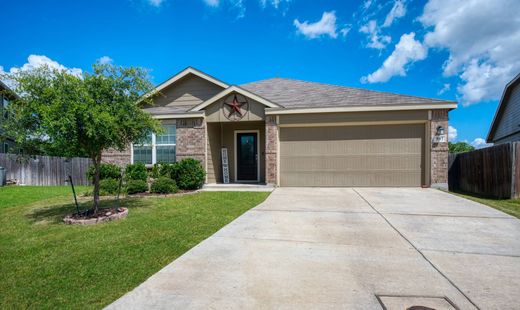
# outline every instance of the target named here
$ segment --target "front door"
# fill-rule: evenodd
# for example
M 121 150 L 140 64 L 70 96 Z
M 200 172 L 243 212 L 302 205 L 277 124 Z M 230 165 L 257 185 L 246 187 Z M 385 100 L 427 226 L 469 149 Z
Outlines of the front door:
M 237 171 L 236 180 L 239 181 L 258 181 L 258 136 L 256 132 L 249 132 L 245 133 L 237 133 L 236 136 L 237 141 L 236 142 L 236 155 L 237 160 L 236 162 L 237 166 L 236 173 Z

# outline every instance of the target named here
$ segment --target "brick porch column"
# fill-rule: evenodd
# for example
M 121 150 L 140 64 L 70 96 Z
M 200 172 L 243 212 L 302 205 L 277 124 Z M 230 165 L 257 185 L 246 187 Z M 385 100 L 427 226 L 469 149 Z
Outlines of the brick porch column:
M 177 161 L 187 158 L 193 158 L 199 160 L 204 168 L 206 170 L 206 165 L 205 161 L 206 159 L 205 153 L 206 149 L 206 121 L 202 118 L 190 118 L 186 119 L 176 119 L 176 157 Z
M 269 184 L 277 185 L 277 172 L 278 132 L 278 127 L 276 121 L 276 116 L 267 115 L 265 119 L 266 136 L 265 159 L 265 165 L 266 169 L 265 173 L 266 179 L 266 183 Z
M 430 141 L 431 145 L 431 186 L 439 188 L 447 189 L 448 185 L 448 143 L 446 138 L 446 142 L 438 143 L 433 143 L 433 140 Z M 445 135 L 448 135 L 448 110 L 432 110 L 431 128 L 430 136 L 432 139 L 436 135 L 437 127 L 442 126 L 445 130 Z

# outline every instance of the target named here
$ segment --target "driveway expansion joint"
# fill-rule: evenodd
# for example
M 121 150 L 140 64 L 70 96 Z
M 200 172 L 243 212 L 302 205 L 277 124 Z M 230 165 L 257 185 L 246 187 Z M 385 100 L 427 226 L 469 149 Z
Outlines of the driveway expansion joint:
M 412 213 L 392 212 L 380 212 L 380 214 L 394 215 L 411 216 L 415 216 L 436 217 L 445 217 L 466 218 L 487 219 L 494 219 L 513 220 L 517 220 L 516 218 L 509 216 L 478 216 L 466 215 L 446 214 L 442 214 L 420 213 Z
M 485 253 L 477 252 L 468 252 L 460 251 L 446 250 L 438 249 L 422 248 L 419 250 L 424 251 L 431 252 L 435 252 L 450 253 L 454 254 L 475 255 L 490 256 L 505 257 L 516 258 L 520 258 L 520 255 L 508 254 Z
M 402 233 L 380 212 L 364 197 L 353 187 L 353 191 L 362 199 L 378 214 L 386 221 L 389 226 L 393 229 L 407 242 L 423 257 L 425 261 L 429 263 L 435 270 L 451 284 L 461 295 L 465 297 L 467 301 L 473 305 L 476 309 L 481 310 L 469 297 L 446 275 L 429 260 L 423 252 L 418 248 Z
M 411 250 L 415 250 L 415 248 L 410 246 L 405 248 L 399 247 L 394 247 L 372 246 L 362 246 L 357 244 L 347 243 L 341 243 L 325 242 L 305 240 L 284 239 L 276 238 L 269 238 L 247 237 L 223 236 L 212 236 L 216 238 L 230 239 L 251 240 L 266 241 L 270 241 L 288 243 L 301 243 L 306 244 L 329 245 L 338 246 L 353 247 L 376 248 L 394 249 Z

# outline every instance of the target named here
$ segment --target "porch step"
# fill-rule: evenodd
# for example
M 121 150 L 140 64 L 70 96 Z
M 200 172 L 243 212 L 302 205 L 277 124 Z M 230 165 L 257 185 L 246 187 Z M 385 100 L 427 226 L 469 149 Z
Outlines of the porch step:
M 204 191 L 251 191 L 270 192 L 274 190 L 274 186 L 270 185 L 260 184 L 205 184 L 201 190 Z

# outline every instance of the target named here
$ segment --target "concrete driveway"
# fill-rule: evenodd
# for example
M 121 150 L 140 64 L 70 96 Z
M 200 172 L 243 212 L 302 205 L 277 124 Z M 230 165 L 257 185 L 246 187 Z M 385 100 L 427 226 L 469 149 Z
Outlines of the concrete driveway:
M 405 188 L 279 188 L 274 191 L 268 199 L 189 251 L 107 308 L 112 309 L 239 309 L 246 308 L 275 309 L 328 308 L 357 309 L 382 309 L 382 303 L 388 309 L 402 310 L 415 304 L 437 309 L 520 309 L 520 221 L 488 207 L 433 189 Z

